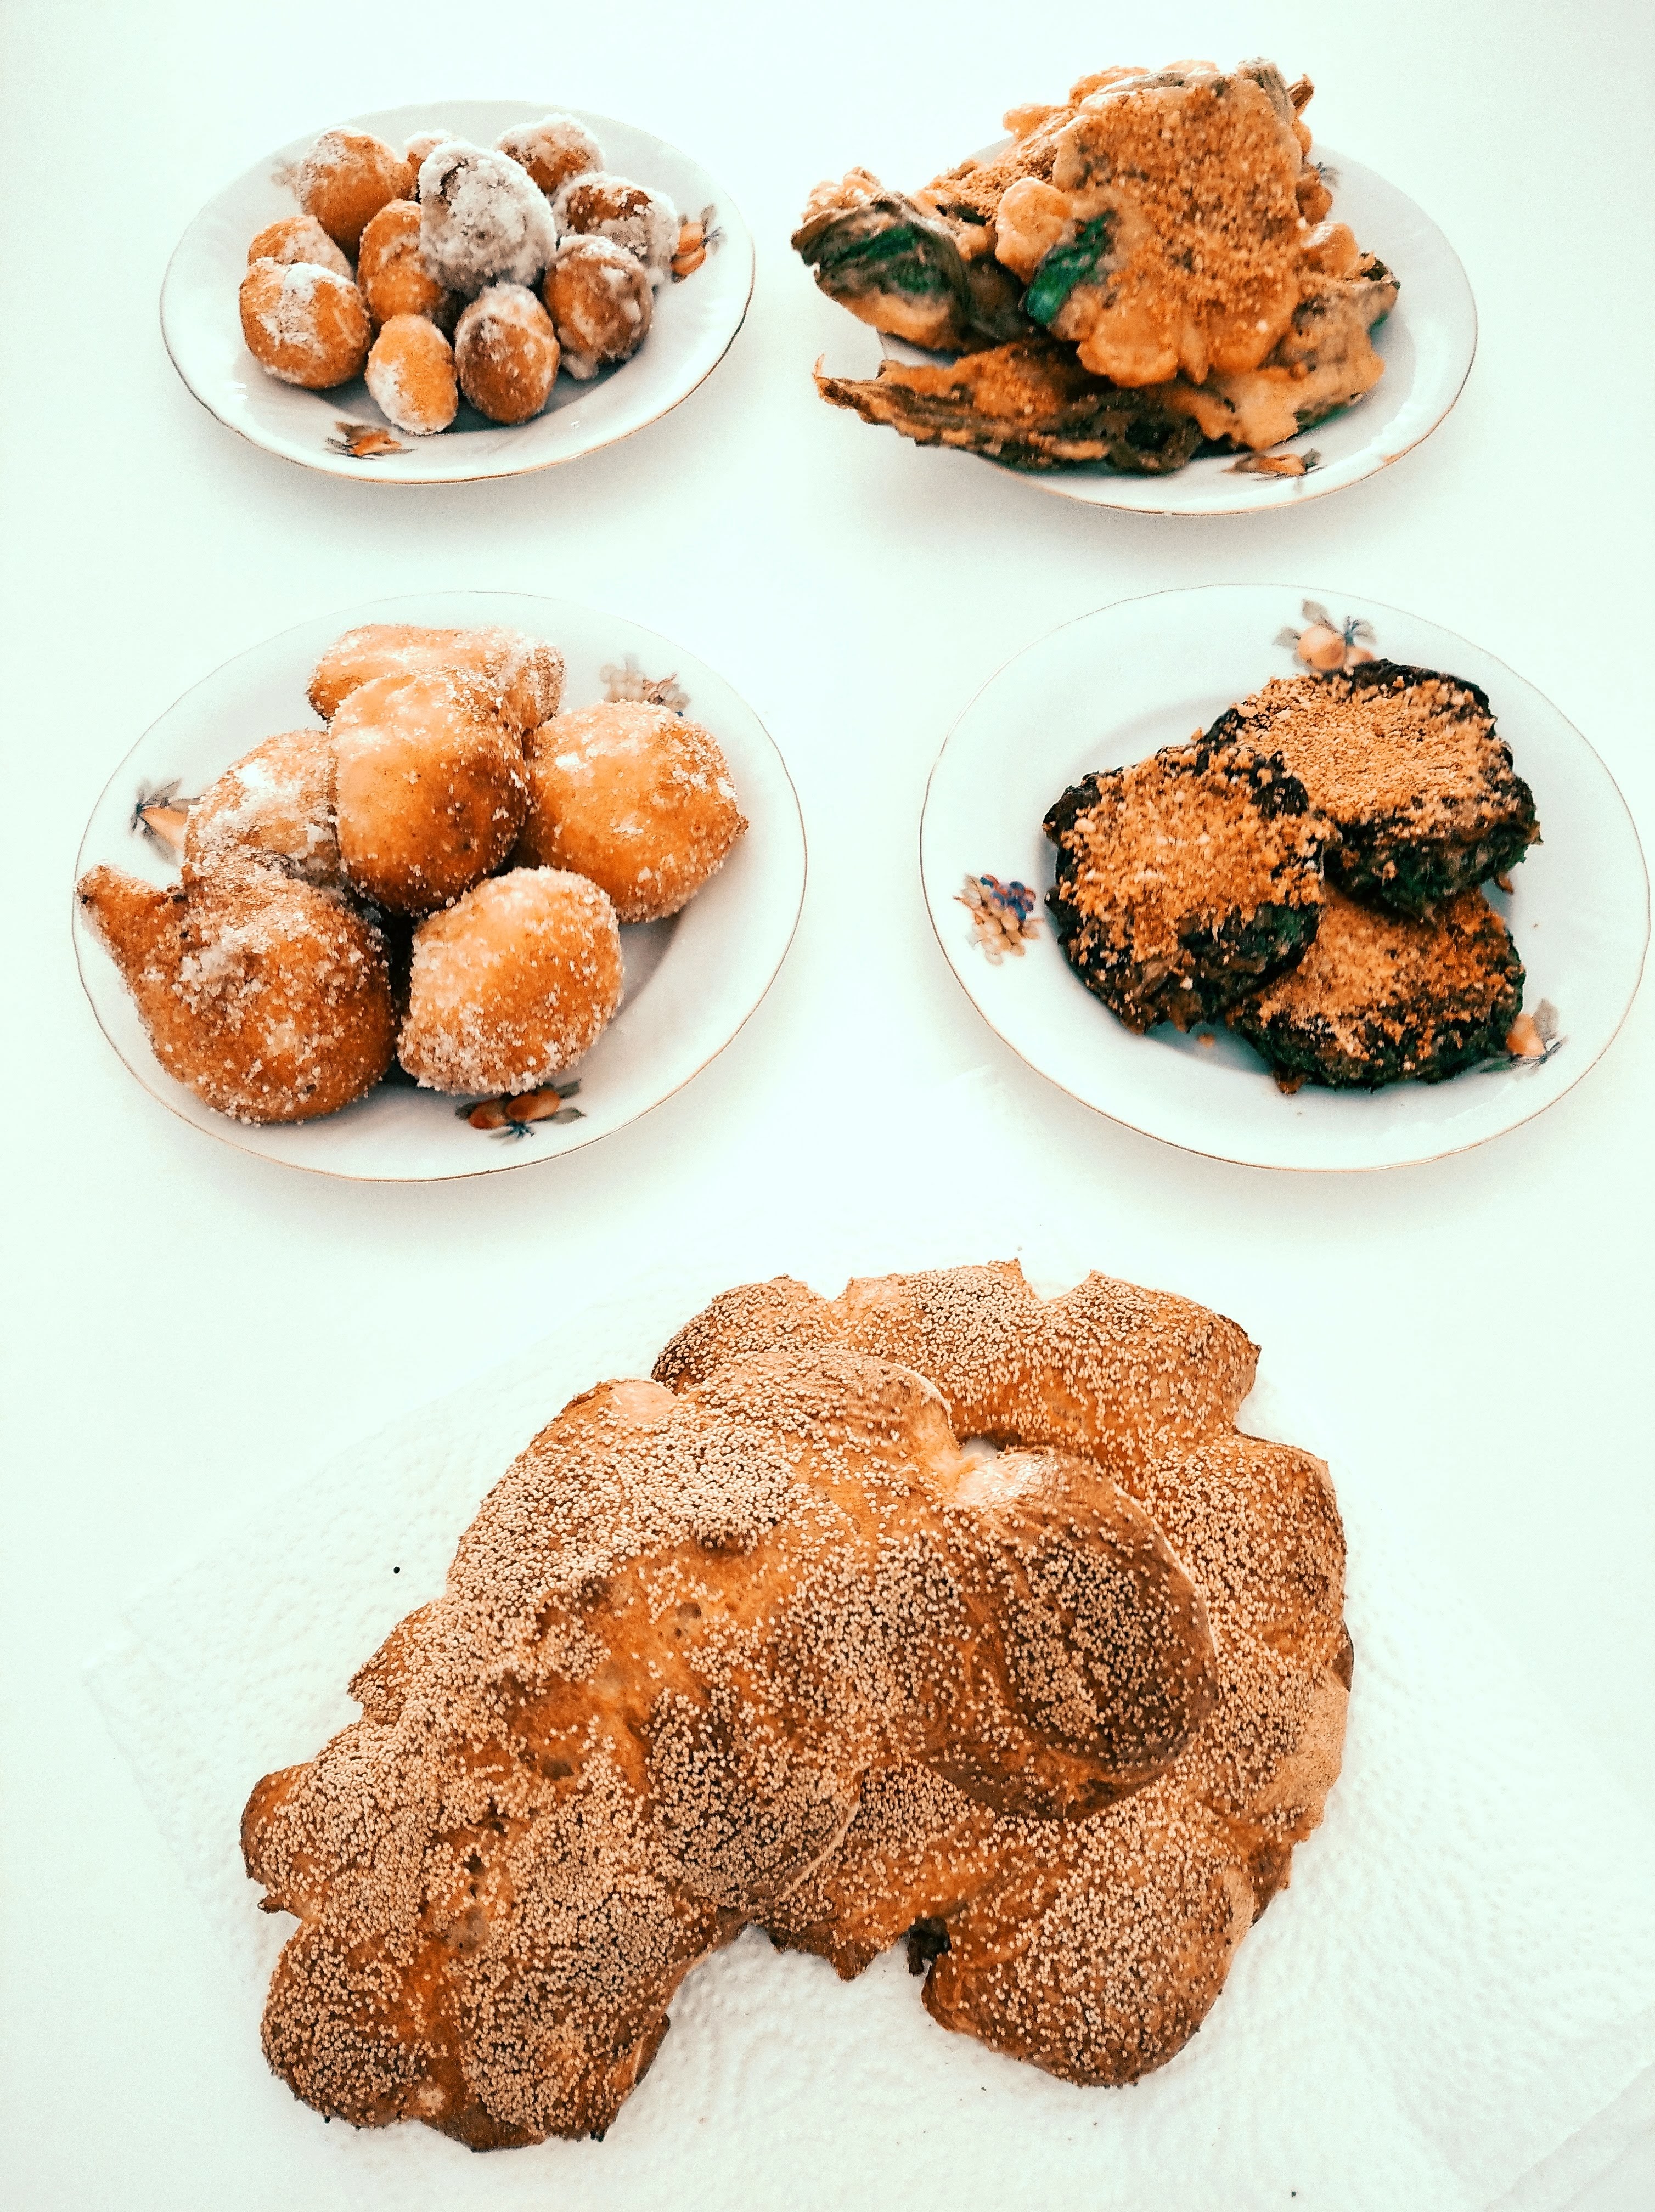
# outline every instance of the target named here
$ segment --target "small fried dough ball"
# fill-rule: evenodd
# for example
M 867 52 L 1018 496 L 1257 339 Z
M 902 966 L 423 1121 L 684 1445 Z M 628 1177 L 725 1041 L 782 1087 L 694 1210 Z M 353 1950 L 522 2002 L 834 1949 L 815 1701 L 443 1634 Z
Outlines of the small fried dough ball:
M 649 922 L 677 912 L 718 869 L 745 829 L 722 752 L 708 731 L 659 706 L 624 702 L 596 705 L 561 714 L 527 738 L 529 802 L 514 863 L 572 870 L 593 880 L 608 895 L 623 922 Z
M 345 129 L 322 132 L 299 164 L 294 188 L 301 205 L 347 253 L 355 254 L 367 223 L 390 201 L 408 196 L 413 178 L 408 160 L 372 134 Z
M 543 279 L 542 295 L 562 349 L 562 365 L 577 380 L 591 379 L 603 368 L 627 360 L 639 349 L 648 331 L 653 313 L 653 292 L 645 270 L 635 257 L 607 238 L 575 236 L 562 246 Z
M 307 262 L 286 264 L 263 258 L 248 269 L 240 290 L 240 311 L 244 339 L 259 365 L 280 380 L 309 389 L 327 389 L 358 376 L 366 360 L 371 332 L 367 308 L 355 284 L 331 270 Z
M 335 896 L 272 871 L 246 866 L 189 889 L 161 890 L 103 864 L 80 880 L 79 900 L 131 989 L 161 1066 L 215 1110 L 247 1122 L 301 1121 L 335 1111 L 371 1089 L 391 1065 L 396 1026 L 383 949 L 374 930 Z
M 665 194 L 651 191 L 627 179 L 600 171 L 573 178 L 558 191 L 553 208 L 558 232 L 605 236 L 634 255 L 645 267 L 654 285 L 662 283 L 678 245 L 681 221 L 674 205 Z
M 429 272 L 447 288 L 469 297 L 494 280 L 526 286 L 537 281 L 556 249 L 557 230 L 547 199 L 515 161 L 458 141 L 444 141 L 432 151 L 421 166 L 418 180 L 422 256 Z
M 366 375 L 368 390 L 387 420 L 399 428 L 417 436 L 444 431 L 455 418 L 459 400 L 453 352 L 447 338 L 435 323 L 415 313 L 393 316 L 383 325 L 368 356 Z
M 356 689 L 376 678 L 445 668 L 464 669 L 485 680 L 494 704 L 513 730 L 521 732 L 536 727 L 557 713 L 563 689 L 564 665 L 561 652 L 551 643 L 503 626 L 463 629 L 380 623 L 364 625 L 344 634 L 323 655 L 312 676 L 307 696 L 314 710 L 326 720 Z
M 364 229 L 360 244 L 356 281 L 375 323 L 381 325 L 401 314 L 423 315 L 445 330 L 451 330 L 461 302 L 429 274 L 420 256 L 421 216 L 417 204 L 411 200 L 396 200 L 381 209 Z
M 519 869 L 478 884 L 453 906 L 422 924 L 414 939 L 408 1012 L 398 1045 L 402 1065 L 423 1086 L 464 1093 L 515 1093 L 537 1087 L 580 1059 L 596 1041 L 619 1006 L 623 981 L 620 940 L 614 911 L 601 890 L 579 876 L 547 869 Z
M 495 284 L 465 307 L 456 327 L 454 349 L 460 388 L 472 405 L 493 422 L 513 425 L 530 419 L 545 407 L 556 380 L 561 351 L 552 323 L 532 293 L 520 284 Z
M 597 141 L 577 119 L 567 115 L 551 113 L 538 122 L 513 126 L 496 141 L 496 150 L 516 161 L 550 198 L 573 176 L 602 169 L 603 155 Z
M 341 859 L 347 880 L 358 892 L 395 913 L 425 914 L 451 902 L 504 860 L 512 848 L 525 809 L 525 775 L 520 743 L 499 716 L 486 684 L 462 670 L 442 668 L 410 676 L 381 676 L 356 690 L 333 716 L 334 802 Z
M 313 216 L 302 215 L 281 218 L 267 225 L 251 240 L 246 256 L 249 266 L 261 259 L 271 259 L 284 265 L 302 262 L 319 266 L 350 280 L 353 274 L 351 263 Z
M 189 888 L 235 864 L 251 861 L 269 866 L 327 889 L 340 884 L 341 873 L 331 792 L 333 758 L 327 731 L 301 728 L 269 738 L 224 771 L 190 808 L 181 858 L 184 879 Z
M 408 196 L 417 202 L 419 197 L 418 173 L 426 159 L 440 145 L 459 142 L 457 134 L 442 127 L 435 130 L 413 135 L 405 141 L 405 152 L 414 178 Z

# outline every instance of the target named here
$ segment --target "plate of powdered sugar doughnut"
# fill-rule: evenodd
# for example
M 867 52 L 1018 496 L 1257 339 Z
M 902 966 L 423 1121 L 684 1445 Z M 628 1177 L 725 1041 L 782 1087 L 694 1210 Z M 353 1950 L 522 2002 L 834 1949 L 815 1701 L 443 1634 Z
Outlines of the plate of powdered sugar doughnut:
M 751 708 L 696 657 L 624 619 L 577 605 L 512 593 L 442 592 L 402 598 L 314 618 L 227 661 L 148 729 L 97 801 L 76 866 L 75 940 L 82 979 L 96 1018 L 129 1070 L 173 1112 L 242 1150 L 293 1166 L 363 1180 L 422 1181 L 486 1174 L 576 1149 L 624 1126 L 683 1086 L 723 1048 L 760 1001 L 787 953 L 802 902 L 806 854 L 799 805 L 782 757 Z
M 177 246 L 161 289 L 162 336 L 186 385 L 221 422 L 267 450 L 313 469 L 393 483 L 461 481 L 534 471 L 602 447 L 658 419 L 698 386 L 724 357 L 744 318 L 753 285 L 753 242 L 727 191 L 698 164 L 663 141 L 619 121 L 541 102 L 453 100 L 382 111 L 313 132 L 265 156 L 204 207 Z

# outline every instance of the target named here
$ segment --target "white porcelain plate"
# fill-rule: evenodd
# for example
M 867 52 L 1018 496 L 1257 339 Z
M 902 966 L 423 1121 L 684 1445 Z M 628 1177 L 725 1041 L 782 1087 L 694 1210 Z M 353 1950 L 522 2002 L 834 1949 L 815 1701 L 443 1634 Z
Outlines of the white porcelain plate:
M 526 424 L 502 428 L 464 406 L 454 427 L 420 439 L 391 429 L 361 380 L 320 393 L 283 384 L 261 369 L 243 343 L 237 301 L 250 240 L 270 221 L 300 211 L 284 173 L 314 139 L 314 131 L 271 153 L 207 204 L 186 231 L 166 273 L 160 305 L 164 340 L 188 388 L 218 419 L 267 451 L 327 473 L 402 484 L 461 481 L 531 472 L 597 450 L 655 421 L 693 392 L 722 360 L 743 320 L 752 290 L 753 241 L 727 191 L 698 164 L 666 143 L 616 119 L 574 110 L 599 141 L 610 170 L 667 193 L 685 217 L 709 215 L 710 251 L 697 271 L 660 288 L 650 333 L 634 358 L 584 384 L 560 374 L 546 410 Z M 399 147 L 416 131 L 441 127 L 487 148 L 509 126 L 547 113 L 547 101 L 441 100 L 344 119 Z
M 75 944 L 82 981 L 104 1034 L 143 1085 L 179 1116 L 240 1149 L 289 1165 L 364 1180 L 420 1182 L 489 1173 L 570 1152 L 620 1128 L 674 1093 L 719 1054 L 759 1003 L 788 950 L 803 898 L 806 851 L 797 798 L 781 757 L 757 716 L 728 684 L 694 656 L 633 623 L 575 603 L 509 593 L 446 592 L 405 596 L 323 615 L 235 657 L 186 694 L 144 733 L 100 797 L 81 845 L 76 875 L 103 860 L 161 884 L 177 879 L 172 856 L 137 823 L 135 809 L 165 791 L 188 799 L 265 735 L 307 723 L 306 682 L 322 650 L 344 630 L 369 619 L 459 627 L 505 623 L 556 641 L 566 657 L 568 704 L 598 702 L 628 669 L 654 682 L 674 677 L 689 714 L 712 732 L 725 753 L 748 830 L 721 871 L 677 917 L 622 930 L 626 992 L 618 1016 L 576 1069 L 579 1119 L 492 1132 L 472 1128 L 452 1099 L 392 1079 L 338 1114 L 301 1125 L 250 1127 L 211 1112 L 160 1067 L 119 972 L 75 906 Z
M 1196 459 L 1172 475 L 1133 477 L 1098 464 L 1074 464 L 1050 471 L 1013 471 L 1048 493 L 1098 506 L 1149 513 L 1205 516 L 1287 507 L 1360 481 L 1400 459 L 1438 426 L 1454 405 L 1471 367 L 1476 343 L 1476 313 L 1464 270 L 1442 233 L 1413 202 L 1369 168 L 1318 146 L 1333 192 L 1332 217 L 1350 224 L 1361 247 L 1378 255 L 1399 278 L 1396 305 L 1372 334 L 1385 366 L 1381 382 L 1359 402 L 1272 450 L 1316 457 L 1307 473 L 1293 477 L 1237 472 L 1233 453 Z M 916 363 L 938 358 L 894 339 L 880 341 L 890 356 Z
M 1472 1146 L 1532 1118 L 1576 1083 L 1613 1040 L 1639 984 L 1648 936 L 1648 879 L 1635 830 L 1614 781 L 1585 740 L 1541 694 L 1488 652 L 1397 608 L 1287 586 L 1216 586 L 1126 601 L 1064 625 L 1011 661 L 978 694 L 951 731 L 931 777 L 921 826 L 921 867 L 929 914 L 949 963 L 988 1024 L 1034 1068 L 1083 1102 L 1128 1126 L 1196 1152 L 1259 1167 L 1372 1170 L 1426 1160 Z M 1056 872 L 1042 818 L 1062 792 L 1089 771 L 1123 765 L 1187 737 L 1272 677 L 1305 672 L 1279 634 L 1304 628 L 1307 599 L 1342 619 L 1370 623 L 1378 653 L 1470 679 L 1487 690 L 1518 769 L 1534 789 L 1543 839 L 1513 872 L 1511 897 L 1489 889 L 1528 969 L 1524 1007 L 1555 1009 L 1556 1037 L 1545 1056 L 1433 1085 L 1399 1084 L 1374 1093 L 1304 1089 L 1284 1096 L 1250 1048 L 1226 1030 L 1130 1032 L 1078 981 L 1044 920 L 1023 956 L 990 965 L 957 897 L 967 875 L 1021 882 L 1043 897 Z

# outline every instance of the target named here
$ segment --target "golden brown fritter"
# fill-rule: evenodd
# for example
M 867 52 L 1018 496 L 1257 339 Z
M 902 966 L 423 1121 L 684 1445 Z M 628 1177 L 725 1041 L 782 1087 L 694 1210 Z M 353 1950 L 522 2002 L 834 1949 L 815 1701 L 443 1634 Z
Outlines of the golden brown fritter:
M 313 708 L 325 720 L 330 720 L 350 693 L 372 679 L 386 675 L 421 673 L 441 668 L 463 669 L 486 680 L 496 707 L 513 728 L 530 730 L 557 712 L 563 690 L 564 664 L 561 651 L 551 642 L 503 626 L 484 626 L 472 629 L 444 629 L 404 623 L 369 623 L 344 633 L 325 652 L 312 675 L 307 693 Z
M 622 954 L 614 910 L 601 890 L 581 877 L 544 867 L 520 866 L 478 884 L 451 907 L 422 922 L 413 939 L 407 1012 L 397 1048 L 403 1067 L 423 1085 L 460 1094 L 520 1093 L 547 1082 L 589 1051 L 619 1006 L 623 981 Z
M 1213 1647 L 1190 1580 L 1149 1519 L 1097 1473 L 1054 1452 L 1007 1455 L 989 1476 L 960 1449 L 937 1391 L 917 1374 L 852 1350 L 761 1353 L 674 1392 L 647 1382 L 607 1382 L 572 1402 L 514 1463 L 463 1538 L 441 1597 L 408 1617 L 351 1684 L 363 1712 L 309 1764 L 265 1778 L 242 1824 L 247 1867 L 273 1908 L 299 1917 L 274 1975 L 263 2029 L 270 2062 L 313 2106 L 366 2126 L 414 2117 L 478 2148 L 604 2130 L 651 2060 L 685 1972 L 833 1854 L 872 1779 L 897 1768 L 942 1778 L 967 1801 L 1061 1827 L 1168 1767 L 1213 1707 Z
M 131 989 L 161 1065 L 215 1110 L 251 1123 L 301 1121 L 333 1112 L 372 1088 L 392 1063 L 394 1022 L 384 951 L 375 931 L 336 896 L 265 866 L 234 867 L 186 890 L 162 890 L 104 864 L 81 878 L 80 902 Z
M 526 799 L 521 742 L 497 713 L 488 681 L 450 667 L 419 674 L 379 677 L 353 690 L 332 718 L 335 815 L 341 860 L 346 879 L 361 894 L 395 913 L 424 915 L 448 903 L 502 864 L 514 844 Z
M 709 732 L 662 707 L 638 702 L 605 702 L 559 714 L 526 737 L 528 805 L 515 855 L 520 866 L 570 869 L 589 878 L 608 895 L 622 922 L 657 921 L 678 911 L 719 869 L 746 828 L 721 750 Z
M 326 888 L 337 888 L 342 880 L 332 796 L 332 758 L 329 733 L 325 730 L 299 729 L 267 738 L 223 772 L 191 806 L 185 831 L 181 865 L 187 886 L 244 861 L 259 861 Z

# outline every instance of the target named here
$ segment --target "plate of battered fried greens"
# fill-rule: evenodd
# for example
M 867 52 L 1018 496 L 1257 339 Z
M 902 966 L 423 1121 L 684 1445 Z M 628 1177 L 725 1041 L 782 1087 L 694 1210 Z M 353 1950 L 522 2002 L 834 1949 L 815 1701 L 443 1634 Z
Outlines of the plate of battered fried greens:
M 1463 270 L 1442 234 L 1407 198 L 1355 161 L 1314 151 L 1305 115 L 1315 87 L 1260 58 L 1225 70 L 1207 61 L 1101 70 L 1079 79 L 1062 102 L 1013 106 L 1003 118 L 1007 136 L 906 193 L 860 167 L 813 191 L 792 242 L 823 292 L 879 334 L 885 356 L 873 377 L 816 371 L 824 399 L 921 444 L 968 452 L 1027 474 L 1046 489 L 1102 506 L 1202 514 L 1278 507 L 1355 482 L 1394 461 L 1427 435 L 1454 404 L 1476 351 L 1476 312 Z
M 1467 1148 L 1527 1121 L 1573 1085 L 1611 1042 L 1639 985 L 1648 937 L 1648 880 L 1633 821 L 1609 772 L 1579 732 L 1519 675 L 1471 642 L 1400 610 L 1279 586 L 1217 586 L 1122 602 L 1054 630 L 993 677 L 953 726 L 930 780 L 922 827 L 922 875 L 934 926 L 956 975 L 990 1026 L 1040 1073 L 1098 1110 L 1166 1142 L 1245 1164 L 1336 1170 L 1408 1164 Z

